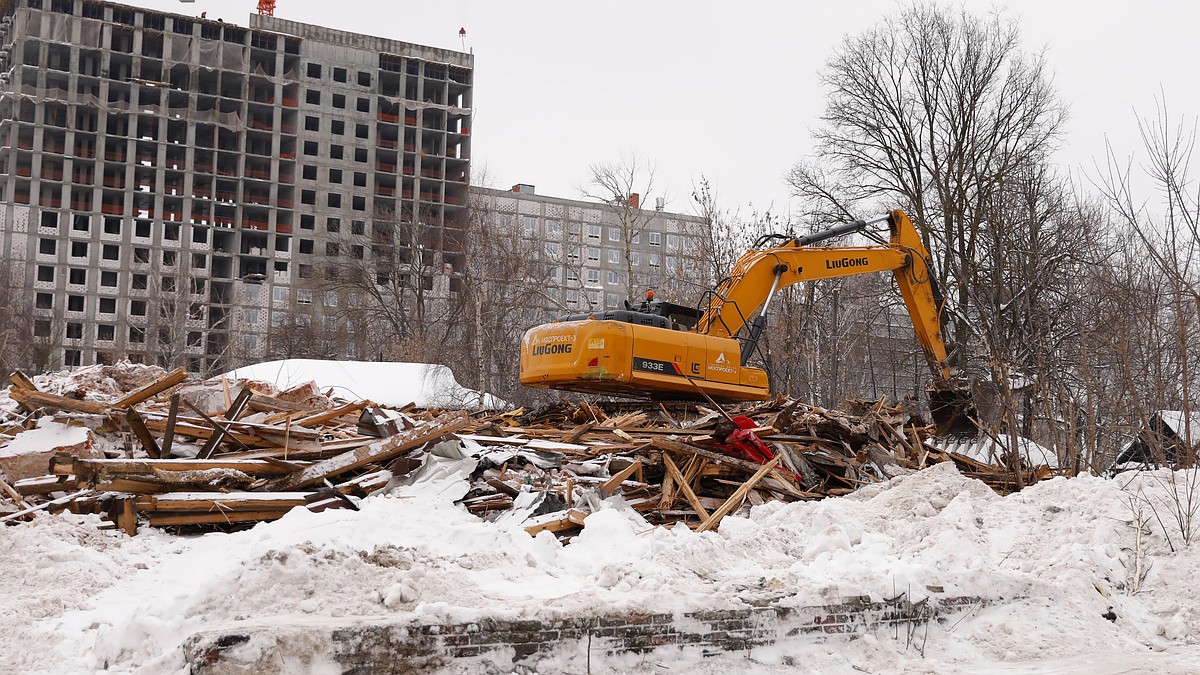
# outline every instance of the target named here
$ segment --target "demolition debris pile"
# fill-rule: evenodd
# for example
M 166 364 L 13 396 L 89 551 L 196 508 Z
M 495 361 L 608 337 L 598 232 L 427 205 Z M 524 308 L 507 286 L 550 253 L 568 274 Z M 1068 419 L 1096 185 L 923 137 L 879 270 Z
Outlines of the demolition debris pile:
M 282 392 L 264 381 L 220 379 L 192 382 L 184 372 L 123 363 L 31 378 L 15 372 L 6 398 L 0 397 L 0 522 L 18 523 L 42 511 L 104 514 L 110 524 L 132 534 L 140 527 L 219 527 L 277 519 L 292 509 L 357 508 L 357 499 L 389 488 L 453 474 L 470 480 L 459 503 L 479 517 L 514 519 L 532 535 L 545 530 L 570 538 L 606 499 L 639 511 L 650 524 L 684 523 L 700 532 L 715 528 L 724 516 L 767 501 L 811 500 L 846 494 L 866 485 L 947 460 L 1001 492 L 1048 476 L 1048 468 L 999 468 L 927 444 L 931 428 L 902 409 L 879 402 L 852 402 L 850 411 L 832 411 L 783 398 L 727 410 L 699 405 L 608 405 L 563 401 L 546 410 L 498 412 L 427 409 L 331 399 L 312 382 Z

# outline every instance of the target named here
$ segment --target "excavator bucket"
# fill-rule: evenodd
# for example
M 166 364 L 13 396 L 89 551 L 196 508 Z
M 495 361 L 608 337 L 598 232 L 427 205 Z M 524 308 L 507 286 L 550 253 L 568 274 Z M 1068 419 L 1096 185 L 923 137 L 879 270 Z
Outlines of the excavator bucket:
M 928 389 L 931 416 L 938 436 L 979 436 L 980 432 L 976 422 L 979 418 L 971 391 L 966 388 L 950 388 L 946 389 Z

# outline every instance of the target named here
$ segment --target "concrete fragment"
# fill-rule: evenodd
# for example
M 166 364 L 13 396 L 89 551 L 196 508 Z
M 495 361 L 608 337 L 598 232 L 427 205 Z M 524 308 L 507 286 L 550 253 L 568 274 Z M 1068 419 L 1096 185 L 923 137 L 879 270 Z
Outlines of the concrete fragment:
M 11 442 L 0 448 L 0 469 L 12 481 L 43 476 L 49 473 L 50 460 L 56 454 L 64 453 L 87 459 L 103 459 L 103 453 L 96 447 L 95 438 L 91 430 L 80 426 L 69 426 L 43 417 L 38 427 L 18 433 Z

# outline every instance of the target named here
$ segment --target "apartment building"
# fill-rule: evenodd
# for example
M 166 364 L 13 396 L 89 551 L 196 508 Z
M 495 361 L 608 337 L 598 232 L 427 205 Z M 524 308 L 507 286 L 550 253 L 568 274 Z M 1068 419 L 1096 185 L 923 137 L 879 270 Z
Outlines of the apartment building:
M 15 0 L 7 5 L 0 26 L 0 251 L 32 299 L 34 339 L 55 347 L 48 366 L 88 364 L 122 358 L 213 372 L 229 363 L 265 356 L 270 332 L 295 316 L 337 321 L 303 286 L 315 268 L 340 256 L 371 256 L 374 249 L 419 248 L 420 268 L 450 275 L 465 264 L 473 56 L 254 14 L 245 28 L 224 21 L 88 0 Z M 337 243 L 344 232 L 371 237 L 374 246 L 348 250 Z M 393 242 L 394 233 L 407 222 L 419 236 Z
M 508 190 L 473 188 L 472 195 L 480 216 L 494 222 L 499 230 L 521 237 L 522 247 L 548 281 L 543 296 L 530 299 L 530 307 L 547 313 L 585 311 L 602 308 L 619 308 L 626 299 L 640 300 L 650 290 L 660 297 L 686 301 L 714 284 L 702 259 L 706 223 L 697 216 L 668 212 L 659 200 L 653 208 L 639 208 L 638 195 L 630 195 L 632 210 L 622 205 L 538 195 L 533 185 L 519 184 Z

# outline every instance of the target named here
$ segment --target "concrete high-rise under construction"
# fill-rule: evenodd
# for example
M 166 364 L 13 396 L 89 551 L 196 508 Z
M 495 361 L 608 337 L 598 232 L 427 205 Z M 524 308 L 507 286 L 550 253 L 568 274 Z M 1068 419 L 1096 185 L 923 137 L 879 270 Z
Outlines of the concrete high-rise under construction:
M 412 247 L 413 274 L 463 269 L 468 201 L 473 56 L 461 53 L 252 14 L 248 26 L 91 0 L 17 0 L 0 4 L 0 241 L 6 268 L 31 301 L 33 339 L 52 346 L 45 366 L 80 365 L 123 358 L 206 371 L 264 355 L 270 327 L 312 310 L 312 294 L 301 280 L 336 256 L 370 256 L 373 251 L 338 244 L 344 234 L 366 236 L 371 248 Z M 394 227 L 379 228 L 379 220 L 420 224 L 419 234 L 397 242 Z

